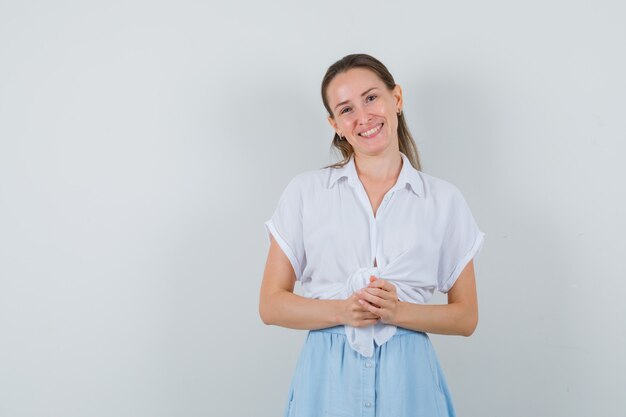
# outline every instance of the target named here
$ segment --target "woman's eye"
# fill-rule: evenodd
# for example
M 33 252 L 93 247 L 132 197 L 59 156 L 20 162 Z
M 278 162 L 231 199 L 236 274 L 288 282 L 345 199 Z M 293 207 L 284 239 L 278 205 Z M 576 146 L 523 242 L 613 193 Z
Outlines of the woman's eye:
M 343 108 L 340 112 L 340 114 L 343 114 L 349 111 L 351 109 L 348 107 Z
M 367 101 L 372 101 L 376 99 L 376 96 L 375 95 L 371 95 L 367 97 L 366 100 Z

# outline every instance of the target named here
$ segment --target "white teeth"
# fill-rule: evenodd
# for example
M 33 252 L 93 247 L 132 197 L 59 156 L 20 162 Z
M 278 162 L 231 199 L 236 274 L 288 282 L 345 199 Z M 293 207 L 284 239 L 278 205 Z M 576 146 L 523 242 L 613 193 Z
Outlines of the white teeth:
M 367 137 L 372 135 L 376 133 L 381 129 L 382 125 L 380 125 L 376 127 L 369 130 L 365 132 L 360 133 L 361 136 L 365 136 Z

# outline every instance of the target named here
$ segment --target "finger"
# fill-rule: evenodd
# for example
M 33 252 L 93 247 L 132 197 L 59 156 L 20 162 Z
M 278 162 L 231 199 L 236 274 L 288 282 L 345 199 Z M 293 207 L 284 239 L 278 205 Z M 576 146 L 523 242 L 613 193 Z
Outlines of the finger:
M 382 308 L 378 307 L 367 302 L 362 300 L 359 300 L 362 304 L 364 308 L 368 310 L 369 312 L 376 315 L 380 317 L 381 316 L 380 312 L 382 311 Z
M 359 291 L 360 298 L 371 303 L 372 304 L 379 304 L 380 301 L 384 301 L 385 300 L 376 295 L 370 293 L 368 289 L 363 289 Z
M 355 304 L 357 304 L 353 309 L 352 311 L 356 314 L 359 314 L 370 313 L 368 309 L 366 308 L 366 304 L 370 304 L 368 302 L 364 301 L 365 304 L 362 304 L 358 302 Z
M 379 307 L 379 305 L 377 305 L 373 304 L 368 301 L 363 299 L 364 298 L 359 298 L 355 300 L 353 306 L 352 304 L 351 310 L 356 313 L 369 313 L 369 310 L 367 309 L 367 305 L 374 305 L 375 307 Z
M 373 306 L 377 308 L 384 307 L 382 306 L 387 307 L 390 302 L 379 297 L 365 293 L 359 301 L 360 305 L 364 308 L 368 308 L 368 306 Z M 372 311 L 370 310 L 368 309 L 368 311 Z
M 359 317 L 360 319 L 365 320 L 379 319 L 380 317 L 377 315 L 368 311 L 364 311 Z
M 391 299 L 397 299 L 397 289 L 393 283 L 387 282 L 384 287 L 380 288 L 381 287 L 374 287 L 368 288 L 368 290 L 379 291 L 378 294 L 383 297 L 386 293 Z
M 353 311 L 358 312 L 369 312 L 368 306 L 370 306 L 379 307 L 379 306 L 372 303 L 363 299 L 359 299 L 356 304 L 356 306 Z
M 364 290 L 370 294 L 376 296 L 385 300 L 391 300 L 395 299 L 395 297 L 393 293 L 379 288 L 368 288 Z
M 384 299 L 367 293 L 363 300 L 365 304 L 361 304 L 369 309 L 367 310 L 373 312 L 378 315 L 378 311 L 384 309 L 391 309 L 394 303 L 393 299 Z M 374 307 L 379 310 L 372 310 L 369 307 L 370 306 Z M 368 304 L 368 306 L 365 305 Z
M 380 288 L 388 288 L 386 280 L 379 278 L 376 279 L 369 282 L 371 283 L 367 286 L 369 287 Z
M 357 302 L 362 299 L 363 299 L 362 295 L 358 292 L 355 292 L 350 298 L 351 301 L 353 306 L 359 307 L 360 305 L 361 304 Z
M 398 299 L 397 294 L 397 290 L 396 286 L 392 283 L 388 281 L 379 279 L 376 283 L 372 284 L 369 288 L 379 288 L 382 290 L 386 291 L 393 296 L 390 298 L 395 300 Z

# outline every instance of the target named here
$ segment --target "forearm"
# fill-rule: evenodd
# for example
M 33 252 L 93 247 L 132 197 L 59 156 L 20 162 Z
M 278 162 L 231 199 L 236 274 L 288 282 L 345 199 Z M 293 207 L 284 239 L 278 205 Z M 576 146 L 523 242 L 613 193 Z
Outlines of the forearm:
M 322 300 L 303 297 L 288 291 L 278 291 L 266 297 L 265 302 L 261 303 L 259 308 L 261 317 L 264 323 L 270 325 L 275 325 L 295 329 L 317 329 L 334 326 L 341 324 L 339 318 L 340 300 Z
M 470 336 L 476 328 L 478 317 L 478 312 L 473 308 L 463 303 L 453 303 L 440 305 L 418 304 L 407 302 L 399 302 L 397 312 L 392 324 L 397 326 L 428 333 Z

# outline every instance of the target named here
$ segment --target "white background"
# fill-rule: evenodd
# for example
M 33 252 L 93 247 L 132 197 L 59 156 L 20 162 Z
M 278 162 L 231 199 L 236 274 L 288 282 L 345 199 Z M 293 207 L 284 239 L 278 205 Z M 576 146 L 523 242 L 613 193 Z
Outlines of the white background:
M 292 372 L 306 332 L 262 325 L 258 315 L 258 292 L 268 247 L 263 222 L 269 218 L 285 185 L 295 174 L 333 162 L 329 147 L 331 134 L 318 90 L 325 68 L 348 53 L 367 52 L 383 60 L 404 90 L 406 116 L 422 156 L 423 171 L 454 183 L 462 190 L 487 241 L 476 264 L 481 320 L 472 338 L 432 335 L 460 416 L 624 416 L 626 364 L 625 247 L 626 177 L 626 6 L 620 1 L 406 1 L 246 2 L 156 1 L 1 1 L 0 6 L 0 416 L 118 417 L 199 416 L 281 416 Z

